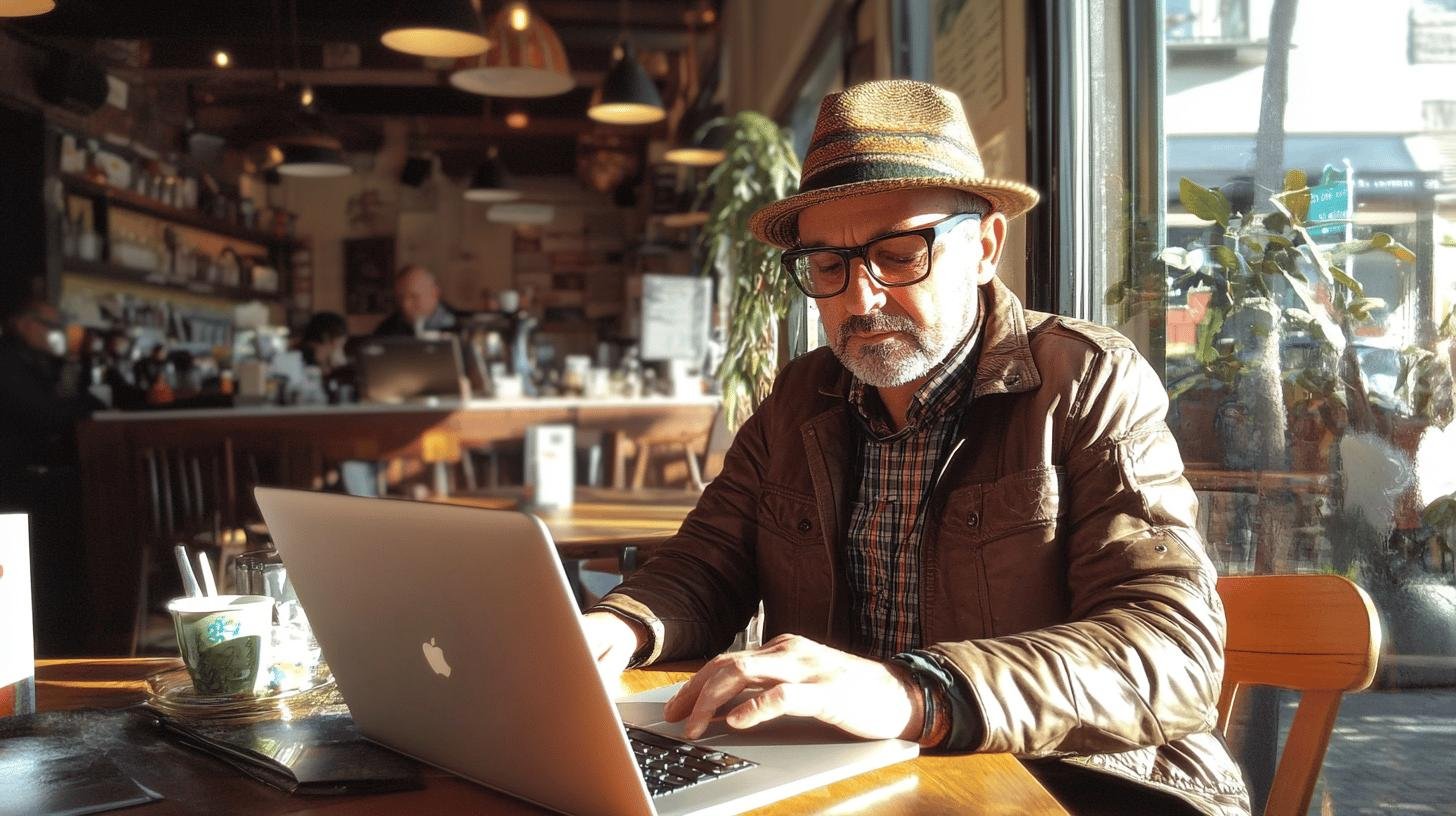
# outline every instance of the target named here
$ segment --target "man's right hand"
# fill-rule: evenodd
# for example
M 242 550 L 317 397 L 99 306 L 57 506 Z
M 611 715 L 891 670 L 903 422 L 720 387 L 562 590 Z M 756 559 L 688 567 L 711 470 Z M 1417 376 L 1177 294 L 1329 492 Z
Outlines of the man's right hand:
M 608 688 L 615 688 L 619 678 L 634 654 L 646 643 L 648 632 L 640 623 L 629 621 L 610 612 L 591 612 L 582 617 L 582 627 L 592 654 L 595 659 L 597 668 Z

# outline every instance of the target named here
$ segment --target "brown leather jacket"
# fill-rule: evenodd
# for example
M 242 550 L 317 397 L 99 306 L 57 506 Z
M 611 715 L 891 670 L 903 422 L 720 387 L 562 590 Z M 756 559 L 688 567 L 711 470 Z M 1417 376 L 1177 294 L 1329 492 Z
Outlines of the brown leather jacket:
M 1161 382 L 1126 337 L 1098 325 L 1029 311 L 997 280 L 982 288 L 987 312 L 972 398 L 961 423 L 960 436 L 932 491 L 922 547 L 922 630 L 927 648 L 968 690 L 985 723 L 979 750 L 1031 758 L 1056 756 L 1176 795 L 1202 812 L 1227 816 L 1249 812 L 1242 777 L 1215 729 L 1225 627 L 1214 571 L 1195 530 L 1196 500 L 1165 418 L 1167 402 Z M 846 396 L 851 377 L 826 348 L 789 363 L 765 403 L 738 432 L 724 465 L 676 536 L 602 604 L 643 622 L 654 635 L 648 661 L 712 655 L 726 647 L 763 600 L 766 638 L 790 631 L 849 651 L 853 632 L 842 561 L 856 446 L 854 420 Z

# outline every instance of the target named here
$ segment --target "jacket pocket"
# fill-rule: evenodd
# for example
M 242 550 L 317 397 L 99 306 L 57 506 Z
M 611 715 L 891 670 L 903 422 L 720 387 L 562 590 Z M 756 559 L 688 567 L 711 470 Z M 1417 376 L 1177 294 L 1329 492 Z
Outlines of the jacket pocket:
M 1042 466 L 1008 475 L 990 483 L 966 486 L 952 493 L 947 502 L 938 545 L 946 577 L 945 589 L 964 637 L 984 637 L 1016 633 L 1065 621 L 1068 605 L 1065 558 L 1058 533 L 1058 520 L 1064 513 L 1061 497 L 1062 472 L 1058 467 Z
M 772 633 L 791 632 L 818 634 L 827 615 L 822 610 L 806 608 L 813 605 L 803 587 L 821 586 L 826 589 L 818 595 L 828 596 L 828 562 L 825 552 L 816 503 L 812 495 L 766 483 L 762 486 L 757 516 L 758 528 L 755 552 L 758 584 L 765 609 L 765 639 Z

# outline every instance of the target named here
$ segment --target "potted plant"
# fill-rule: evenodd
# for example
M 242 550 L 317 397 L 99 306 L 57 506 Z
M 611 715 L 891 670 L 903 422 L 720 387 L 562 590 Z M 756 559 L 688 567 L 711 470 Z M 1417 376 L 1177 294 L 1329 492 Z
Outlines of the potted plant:
M 719 301 L 727 305 L 725 355 L 718 372 L 727 427 L 736 430 L 767 396 L 779 367 L 779 331 L 794 289 L 780 262 L 781 250 L 754 239 L 747 224 L 756 209 L 794 193 L 801 169 L 788 132 L 760 113 L 748 111 L 704 124 L 704 130 L 726 122 L 729 127 L 724 159 L 702 183 L 708 219 L 700 234 L 700 246 L 727 293 Z
M 1350 258 L 1377 251 L 1411 263 L 1415 254 L 1386 234 L 1321 246 L 1310 232 L 1331 222 L 1310 221 L 1310 188 L 1303 172 L 1290 171 L 1264 214 L 1229 202 L 1235 196 L 1182 179 L 1179 192 L 1186 210 L 1215 224 L 1212 240 L 1162 250 L 1158 256 L 1174 274 L 1174 288 L 1206 287 L 1211 296 L 1196 330 L 1195 373 L 1169 388 L 1174 401 L 1198 387 L 1217 394 L 1226 467 L 1282 470 L 1292 465 L 1335 472 L 1337 489 L 1323 532 L 1331 544 L 1331 569 L 1355 575 L 1375 598 L 1385 618 L 1393 651 L 1400 654 L 1456 654 L 1456 585 L 1442 552 L 1452 534 L 1456 498 L 1430 498 L 1432 479 L 1444 471 L 1453 440 L 1446 430 L 1456 409 L 1453 404 L 1450 347 L 1456 318 L 1448 317 L 1425 343 L 1398 351 L 1374 348 L 1357 332 L 1385 302 L 1370 296 L 1348 270 Z M 1361 359 L 1376 353 L 1398 356 L 1400 373 L 1394 390 L 1373 388 Z M 1425 682 L 1399 667 L 1385 674 L 1384 683 Z M 1255 566 L 1262 571 L 1283 567 L 1277 559 L 1263 556 Z
M 1403 260 L 1414 260 L 1414 254 L 1386 234 L 1322 247 L 1308 231 L 1329 222 L 1308 222 L 1310 190 L 1305 173 L 1295 170 L 1285 174 L 1284 189 L 1268 198 L 1272 211 L 1254 212 L 1252 194 L 1230 196 L 1220 189 L 1204 187 L 1186 178 L 1180 180 L 1180 198 L 1187 211 L 1216 225 L 1212 240 L 1162 249 L 1157 256 L 1176 276 L 1172 284 L 1177 289 L 1205 288 L 1210 294 L 1197 327 L 1193 372 L 1170 387 L 1170 400 L 1196 388 L 1210 388 L 1224 395 L 1219 411 L 1227 465 L 1234 469 L 1281 469 L 1287 466 L 1288 403 L 1296 403 L 1333 420 L 1348 412 L 1348 423 L 1361 430 L 1382 429 L 1382 419 L 1372 407 L 1356 351 L 1355 332 L 1384 301 L 1366 296 L 1362 285 L 1344 270 L 1348 259 L 1369 252 L 1387 252 Z M 1288 363 L 1282 357 L 1288 339 L 1298 338 L 1307 353 Z M 1109 290 L 1108 302 L 1121 302 L 1133 292 L 1126 283 Z

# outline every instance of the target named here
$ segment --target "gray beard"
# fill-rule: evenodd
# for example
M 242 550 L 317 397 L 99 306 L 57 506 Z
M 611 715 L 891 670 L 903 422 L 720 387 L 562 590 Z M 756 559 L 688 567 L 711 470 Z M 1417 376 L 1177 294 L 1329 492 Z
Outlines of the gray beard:
M 896 387 L 924 377 L 949 354 L 972 326 L 978 304 L 973 289 L 963 312 L 955 322 L 922 327 L 905 317 L 880 313 L 869 315 L 852 315 L 843 320 L 830 346 L 837 358 L 853 375 L 866 384 L 878 388 Z M 854 332 L 898 331 L 903 334 L 876 343 L 860 345 L 853 353 L 848 348 Z

